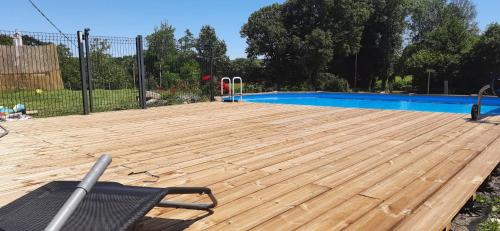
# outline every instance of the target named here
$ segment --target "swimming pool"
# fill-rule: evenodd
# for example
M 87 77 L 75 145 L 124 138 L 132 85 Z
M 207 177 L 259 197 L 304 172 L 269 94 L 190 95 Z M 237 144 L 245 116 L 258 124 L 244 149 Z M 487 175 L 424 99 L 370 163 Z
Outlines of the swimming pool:
M 260 103 L 289 104 L 338 107 L 357 108 L 378 109 L 401 110 L 454 113 L 469 114 L 473 104 L 477 102 L 477 97 L 469 96 L 439 96 L 417 95 L 389 94 L 342 93 L 322 93 L 281 93 L 255 94 L 245 95 L 242 101 Z M 500 98 L 496 97 L 484 97 L 482 100 L 482 106 L 481 110 L 482 114 L 500 115 Z

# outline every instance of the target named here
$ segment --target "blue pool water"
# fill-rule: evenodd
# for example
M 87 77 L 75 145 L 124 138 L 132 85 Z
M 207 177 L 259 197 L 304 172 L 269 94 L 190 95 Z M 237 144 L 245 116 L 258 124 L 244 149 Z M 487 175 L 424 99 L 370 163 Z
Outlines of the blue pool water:
M 244 96 L 243 101 L 247 102 L 264 103 L 287 104 L 322 106 L 377 109 L 403 110 L 420 111 L 436 112 L 459 113 L 466 114 L 470 113 L 471 107 L 477 101 L 477 97 L 469 96 L 438 96 L 416 95 L 388 94 L 341 93 L 271 93 L 269 94 L 253 94 Z M 485 97 L 482 101 L 482 106 L 481 110 L 482 114 L 500 115 L 500 98 L 496 97 Z

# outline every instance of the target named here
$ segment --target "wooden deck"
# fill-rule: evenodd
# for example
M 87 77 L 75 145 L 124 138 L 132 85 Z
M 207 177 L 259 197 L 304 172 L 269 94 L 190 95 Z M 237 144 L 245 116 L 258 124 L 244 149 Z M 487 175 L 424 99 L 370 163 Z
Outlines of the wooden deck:
M 40 119 L 4 124 L 12 132 L 0 140 L 0 205 L 4 205 L 43 184 L 55 180 L 79 180 L 102 152 L 113 155 L 113 163 L 101 179 L 139 186 L 210 186 L 221 204 L 212 213 L 177 209 L 155 208 L 137 225 L 136 230 L 175 230 L 185 228 L 196 230 L 293 230 L 338 230 L 442 230 L 500 161 L 500 118 L 488 118 L 482 123 L 470 122 L 467 115 L 402 111 L 390 111 L 242 103 L 234 104 L 212 103 L 195 104 L 94 114 L 90 116 L 71 116 Z M 177 200 L 198 201 L 205 198 L 194 196 L 176 196 Z

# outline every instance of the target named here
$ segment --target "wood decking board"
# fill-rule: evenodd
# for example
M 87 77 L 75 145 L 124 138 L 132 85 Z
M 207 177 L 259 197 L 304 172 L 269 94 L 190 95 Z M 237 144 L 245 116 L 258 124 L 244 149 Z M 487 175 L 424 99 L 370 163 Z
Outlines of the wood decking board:
M 327 230 L 385 230 L 389 229 L 410 230 L 441 230 L 453 217 L 497 164 L 500 160 L 500 117 L 490 117 L 479 123 L 468 121 L 467 115 L 417 112 L 240 103 L 236 104 L 214 103 L 200 103 L 138 110 L 98 113 L 88 116 L 71 116 L 40 119 L 4 124 L 11 133 L 0 140 L 0 204 L 1 206 L 51 180 L 79 180 L 101 153 L 109 153 L 115 158 L 101 180 L 110 180 L 133 185 L 161 187 L 174 186 L 210 186 L 219 200 L 219 205 L 211 215 L 201 211 L 163 208 L 155 208 L 136 226 L 136 230 L 176 230 L 185 228 L 195 230 Z M 176 195 L 168 198 L 193 202 L 206 201 L 206 197 L 194 195 Z M 151 174 L 141 174 L 145 170 Z

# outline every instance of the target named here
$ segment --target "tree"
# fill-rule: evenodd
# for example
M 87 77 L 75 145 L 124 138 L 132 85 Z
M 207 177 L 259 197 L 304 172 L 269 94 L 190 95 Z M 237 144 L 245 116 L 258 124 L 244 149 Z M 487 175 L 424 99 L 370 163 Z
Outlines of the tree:
M 166 23 L 161 23 L 159 27 L 155 27 L 154 32 L 146 37 L 148 48 L 145 54 L 146 69 L 150 85 L 154 85 L 170 87 L 175 84 L 178 78 L 170 73 L 178 73 L 177 52 L 176 40 L 174 35 L 175 29 L 174 27 Z M 153 88 L 157 86 L 149 86 Z
M 190 30 L 186 30 L 184 36 L 178 39 L 178 59 L 177 61 L 179 65 L 179 79 L 184 82 L 186 86 L 198 87 L 199 83 L 198 79 L 200 75 L 200 66 L 197 60 L 197 56 L 195 48 L 195 39 L 193 35 Z
M 90 57 L 93 62 L 92 69 L 92 74 L 93 84 L 95 89 L 119 89 L 126 88 L 133 85 L 133 77 L 131 76 L 131 72 L 127 72 L 123 65 L 121 63 L 121 58 L 117 58 L 112 56 L 109 52 L 111 48 L 111 45 L 109 41 L 105 39 L 96 38 L 91 41 L 90 52 Z
M 397 54 L 401 49 L 403 38 L 403 33 L 406 27 L 405 19 L 408 14 L 409 4 L 407 0 L 378 0 L 371 2 L 372 13 L 365 26 L 362 37 L 361 44 L 361 48 L 358 59 L 359 74 L 361 81 L 360 87 L 371 89 L 377 78 L 380 78 L 384 84 L 393 75 L 394 69 L 394 63 L 396 62 Z
M 243 27 L 241 33 L 247 40 L 249 57 L 263 56 L 264 60 L 273 70 L 278 79 L 273 79 L 273 82 L 294 83 L 308 81 L 312 88 L 317 88 L 317 77 L 320 72 L 325 71 L 328 63 L 335 57 L 344 57 L 356 53 L 360 47 L 359 43 L 365 22 L 369 15 L 369 6 L 367 1 L 343 0 L 289 0 L 282 5 L 276 4 L 262 8 L 251 15 L 248 21 Z
M 63 82 L 65 88 L 72 89 L 81 89 L 81 85 L 79 65 L 79 61 L 78 57 L 74 57 L 70 50 L 67 46 L 63 44 L 57 45 L 57 50 L 59 65 Z
M 323 71 L 327 64 L 333 57 L 333 43 L 332 36 L 331 32 L 322 30 L 317 28 L 312 31 L 310 35 L 306 35 L 302 50 L 303 53 L 301 57 L 300 62 L 309 79 L 310 86 L 312 86 L 313 90 L 318 90 L 318 77 L 320 72 Z
M 45 45 L 52 44 L 48 42 L 44 42 L 34 37 L 27 35 L 23 35 L 21 36 L 23 43 L 23 45 L 30 46 L 34 46 Z M 0 45 L 13 45 L 13 39 L 11 36 L 3 34 L 0 34 Z
M 213 62 L 214 75 L 220 75 L 225 66 L 228 65 L 229 59 L 226 55 L 227 49 L 225 42 L 217 37 L 215 29 L 208 25 L 206 25 L 201 28 L 199 35 L 195 42 L 195 47 L 197 51 L 198 56 L 201 62 L 200 67 L 208 66 L 211 58 Z M 203 68 L 203 74 L 209 74 L 209 68 Z
M 468 91 L 465 93 L 475 93 L 483 86 L 489 83 L 491 75 L 500 75 L 500 24 L 494 23 L 489 26 L 472 49 L 471 52 L 464 57 L 464 64 L 462 67 L 462 78 L 461 86 Z
M 251 83 L 265 81 L 263 77 L 265 75 L 264 66 L 263 62 L 261 60 L 249 58 L 238 58 L 230 61 L 229 69 L 225 72 L 226 76 L 230 76 L 233 77 L 238 76 L 244 78 L 245 82 L 249 82 Z
M 409 26 L 410 35 L 411 41 L 415 43 L 423 40 L 425 34 L 430 32 L 442 24 L 444 14 L 446 6 L 446 0 L 417 0 L 412 2 L 410 15 Z
M 184 31 L 185 35 L 178 40 L 179 48 L 179 52 L 182 53 L 192 53 L 195 46 L 195 39 L 193 35 L 189 29 L 188 29 Z
M 13 45 L 13 41 L 12 37 L 8 36 L 9 35 L 0 34 L 0 45 Z
M 427 87 L 427 69 L 432 69 L 436 71 L 431 80 L 431 86 L 439 86 L 439 88 L 434 87 L 431 91 L 437 92 L 441 91 L 443 85 L 443 81 L 448 80 L 451 88 L 458 88 L 460 77 L 459 71 L 462 64 L 462 57 L 470 51 L 477 39 L 476 30 L 472 28 L 470 18 L 463 16 L 467 14 L 457 14 L 458 10 L 456 4 L 444 2 L 445 5 L 439 8 L 440 14 L 438 19 L 430 17 L 430 22 L 420 21 L 416 24 L 427 25 L 432 25 L 432 27 L 424 26 L 417 28 L 425 28 L 425 30 L 417 31 L 413 32 L 419 36 L 413 38 L 413 43 L 404 49 L 402 60 L 405 73 L 414 75 L 414 82 L 421 91 Z M 435 4 L 437 0 L 428 0 L 427 3 L 431 4 Z M 429 9 L 430 5 L 423 8 Z
M 240 32 L 242 37 L 246 39 L 247 46 L 246 51 L 249 58 L 253 58 L 262 57 L 266 66 L 266 70 L 270 73 L 270 77 L 269 81 L 272 83 L 278 83 L 290 80 L 295 69 L 290 57 L 287 53 L 288 39 L 287 31 L 283 23 L 282 5 L 278 4 L 274 4 L 262 8 L 251 14 L 246 24 L 244 24 Z

